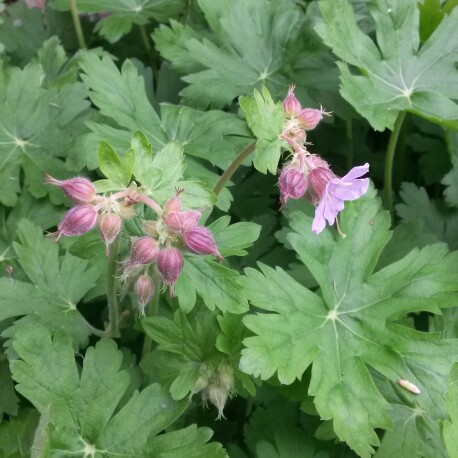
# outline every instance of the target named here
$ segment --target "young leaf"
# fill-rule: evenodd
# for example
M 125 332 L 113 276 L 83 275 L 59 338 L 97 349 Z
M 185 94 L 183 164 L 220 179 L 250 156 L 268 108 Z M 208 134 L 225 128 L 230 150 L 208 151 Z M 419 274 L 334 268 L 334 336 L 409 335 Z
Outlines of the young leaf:
M 456 8 L 446 16 L 428 40 L 420 48 L 419 23 L 419 12 L 416 0 L 395 1 L 377 0 L 371 6 L 371 13 L 376 25 L 377 44 L 359 29 L 350 4 L 347 0 L 324 0 L 319 4 L 326 23 L 317 26 L 317 30 L 324 41 L 342 61 L 339 65 L 341 73 L 341 94 L 363 116 L 367 119 L 376 130 L 392 129 L 397 115 L 400 111 L 408 111 L 436 123 L 453 128 L 458 128 L 458 105 L 454 102 L 458 97 L 458 75 L 456 71 L 454 56 L 458 50 L 458 38 L 454 31 L 458 16 L 458 12 Z M 357 67 L 360 74 L 353 74 L 348 65 Z
M 187 407 L 187 402 L 175 403 L 157 384 L 148 386 L 141 393 L 137 392 L 123 405 L 120 401 L 129 384 L 129 372 L 121 369 L 123 354 L 117 348 L 115 342 L 109 339 L 103 339 L 87 350 L 81 376 L 76 365 L 69 335 L 59 330 L 53 338 L 45 328 L 39 325 L 23 327 L 15 336 L 14 348 L 21 359 L 11 362 L 13 377 L 17 383 L 16 389 L 34 404 L 41 413 L 49 416 L 49 421 L 43 425 L 43 434 L 46 438 L 47 456 L 62 454 L 99 454 L 128 457 L 169 455 L 178 456 L 189 448 L 192 457 L 199 452 L 204 456 L 226 457 L 219 444 L 205 444 L 211 435 L 208 429 L 197 430 L 194 426 L 164 434 L 158 435 L 179 417 Z
M 443 418 L 442 396 L 445 389 L 445 379 L 452 363 L 458 356 L 456 340 L 440 341 L 438 335 L 419 332 L 395 322 L 409 313 L 424 311 L 439 313 L 440 308 L 455 305 L 458 286 L 458 253 L 447 254 L 446 245 L 436 245 L 414 250 L 400 260 L 374 272 L 378 257 L 390 238 L 388 213 L 380 211 L 380 202 L 371 194 L 350 204 L 341 217 L 341 226 L 348 238 L 335 238 L 329 230 L 317 236 L 310 231 L 312 218 L 301 212 L 292 212 L 289 222 L 294 232 L 288 235 L 288 241 L 320 285 L 319 294 L 306 289 L 282 270 L 261 266 L 261 272 L 248 268 L 245 284 L 247 295 L 254 306 L 270 312 L 247 316 L 243 323 L 257 335 L 245 339 L 240 368 L 246 372 L 267 380 L 277 372 L 280 382 L 288 384 L 301 377 L 307 367 L 313 365 L 309 392 L 313 397 L 318 412 L 324 420 L 332 419 L 335 433 L 362 457 L 369 457 L 379 443 L 375 428 L 390 428 L 389 404 L 377 389 L 367 367 L 371 367 L 393 382 L 399 379 L 408 380 L 427 391 L 422 395 L 410 395 L 420 407 L 437 419 Z
M 262 94 L 255 89 L 253 97 L 240 97 L 239 102 L 248 124 L 257 139 L 256 146 L 256 157 L 254 161 L 254 165 L 260 172 L 265 173 L 269 171 L 273 174 L 277 174 L 278 162 L 280 158 L 282 142 L 279 138 L 282 131 L 283 124 L 285 119 L 281 102 L 274 103 L 270 94 L 267 88 L 263 85 Z
M 248 308 L 247 299 L 240 283 L 240 276 L 238 272 L 209 259 L 199 256 L 187 255 L 185 261 L 183 270 L 177 282 L 175 290 L 177 296 L 180 304 L 184 311 L 188 311 L 192 309 L 194 305 L 196 297 L 196 292 L 201 296 L 206 306 L 212 311 L 216 308 L 236 314 L 245 312 Z
M 114 189 L 118 189 L 121 187 L 127 187 L 130 182 L 135 162 L 135 151 L 131 149 L 124 155 L 123 161 L 121 161 L 112 147 L 106 142 L 100 142 L 97 151 L 100 169 L 105 176 L 112 182 L 115 187 Z

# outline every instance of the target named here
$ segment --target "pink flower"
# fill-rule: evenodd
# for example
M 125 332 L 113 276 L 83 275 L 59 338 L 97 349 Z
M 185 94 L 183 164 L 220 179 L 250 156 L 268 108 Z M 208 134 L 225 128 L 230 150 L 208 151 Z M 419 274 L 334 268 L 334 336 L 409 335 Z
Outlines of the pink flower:
M 89 231 L 94 228 L 97 222 L 97 217 L 98 213 L 94 206 L 90 205 L 78 205 L 68 210 L 62 221 L 58 225 L 58 232 L 49 235 L 53 236 L 57 236 L 57 241 L 62 235 L 71 236 L 81 235 Z
M 185 246 L 190 250 L 196 253 L 205 255 L 206 254 L 210 254 L 216 256 L 219 260 L 223 260 L 223 258 L 219 252 L 211 231 L 205 227 L 197 226 L 185 231 L 183 235 L 183 241 Z
M 164 284 L 170 286 L 170 293 L 171 297 L 175 296 L 173 288 L 183 268 L 184 263 L 184 259 L 179 249 L 172 247 L 168 247 L 161 250 L 158 257 L 157 262 L 157 266 Z
M 303 172 L 296 168 L 290 165 L 286 165 L 288 166 L 284 167 L 279 177 L 278 183 L 280 191 L 281 210 L 283 209 L 290 198 L 294 199 L 298 199 L 302 197 L 305 193 L 307 188 L 307 180 Z
M 315 216 L 312 225 L 312 231 L 318 235 L 324 229 L 327 221 L 329 225 L 333 225 L 339 212 L 344 209 L 344 201 L 356 200 L 367 192 L 369 185 L 369 178 L 359 178 L 369 172 L 369 163 L 362 166 L 352 168 L 344 177 L 340 178 L 336 177 L 330 178 L 326 185 L 315 212 Z
M 109 246 L 115 241 L 121 230 L 122 225 L 122 221 L 119 215 L 112 213 L 105 213 L 100 217 L 98 221 L 98 225 L 102 241 L 105 243 L 106 249 L 106 254 L 108 257 L 109 251 Z
M 291 117 L 298 116 L 301 111 L 301 105 L 297 98 L 296 98 L 294 93 L 295 85 L 291 84 L 289 87 L 288 93 L 286 97 L 283 102 L 283 109 L 286 114 Z
M 172 232 L 182 233 L 185 231 L 197 226 L 199 220 L 201 216 L 200 212 L 196 210 L 190 210 L 188 211 L 171 211 L 164 217 L 164 221 L 168 229 Z
M 322 108 L 318 109 L 306 108 L 300 112 L 299 117 L 299 121 L 302 128 L 306 130 L 311 130 L 316 127 L 323 117 L 323 115 L 329 116 L 331 113 L 325 112 Z
M 45 173 L 45 183 L 47 183 L 59 187 L 71 201 L 77 204 L 84 204 L 92 202 L 96 195 L 96 190 L 92 182 L 85 178 L 81 177 L 76 177 L 65 180 L 58 180 Z
M 134 266 L 140 264 L 149 264 L 155 262 L 158 258 L 160 249 L 158 244 L 156 240 L 150 237 L 145 236 L 140 238 L 136 239 L 132 246 L 130 258 L 130 266 Z
M 152 280 L 149 275 L 145 274 L 139 277 L 136 282 L 134 286 L 134 290 L 140 307 L 140 315 L 144 317 L 144 309 L 148 303 L 149 303 L 154 292 L 154 284 Z

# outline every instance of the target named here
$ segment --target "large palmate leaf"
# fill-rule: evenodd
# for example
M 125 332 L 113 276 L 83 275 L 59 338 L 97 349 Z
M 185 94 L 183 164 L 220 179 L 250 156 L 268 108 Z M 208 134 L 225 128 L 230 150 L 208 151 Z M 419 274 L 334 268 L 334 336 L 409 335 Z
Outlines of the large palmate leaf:
M 442 424 L 444 440 L 448 451 L 451 458 L 455 458 L 458 457 L 458 364 L 454 365 L 449 377 L 449 384 L 446 398 L 446 402 L 449 414 L 449 419 Z
M 19 243 L 12 244 L 19 263 L 30 283 L 4 277 L 0 278 L 0 321 L 13 317 L 26 316 L 21 320 L 23 324 L 40 320 L 51 329 L 66 329 L 72 336 L 76 344 L 86 344 L 91 331 L 90 327 L 76 307 L 78 303 L 90 289 L 94 287 L 101 272 L 97 267 L 88 268 L 88 261 L 73 256 L 68 252 L 60 259 L 59 246 L 44 238 L 41 229 L 26 220 L 21 220 L 18 224 L 18 231 Z
M 348 235 L 344 240 L 329 230 L 317 236 L 310 231 L 312 218 L 301 212 L 293 212 L 290 216 L 291 233 L 286 238 L 316 280 L 321 289 L 314 293 L 294 280 L 283 270 L 261 266 L 261 271 L 247 268 L 246 291 L 253 305 L 268 312 L 247 316 L 243 322 L 257 335 L 246 339 L 240 367 L 246 372 L 267 379 L 277 373 L 280 382 L 288 384 L 301 377 L 308 366 L 313 365 L 309 393 L 313 396 L 317 411 L 324 420 L 332 419 L 335 433 L 361 456 L 368 457 L 380 442 L 373 428 L 390 428 L 395 418 L 390 418 L 390 405 L 375 386 L 369 367 L 380 373 L 393 384 L 399 379 L 407 379 L 426 391 L 417 396 L 397 386 L 393 388 L 405 401 L 403 407 L 420 418 L 429 420 L 415 422 L 420 442 L 424 436 L 424 428 L 431 428 L 438 437 L 437 420 L 446 417 L 443 395 L 446 389 L 446 378 L 453 362 L 458 360 L 457 340 L 441 340 L 438 334 L 423 333 L 396 322 L 408 313 L 423 311 L 439 313 L 440 308 L 456 304 L 458 285 L 458 252 L 448 254 L 446 244 L 440 244 L 413 250 L 402 259 L 374 272 L 380 254 L 390 238 L 388 213 L 380 210 L 380 203 L 372 191 L 368 196 L 349 204 L 341 216 L 341 228 Z
M 349 0 L 322 0 L 320 5 L 326 24 L 321 24 L 316 28 L 324 41 L 342 61 L 339 65 L 341 72 L 341 95 L 378 130 L 392 129 L 397 115 L 401 111 L 408 111 L 442 125 L 458 128 L 458 106 L 454 100 L 458 99 L 458 72 L 455 64 L 458 52 L 458 37 L 455 31 L 458 18 L 458 8 L 443 18 L 441 23 L 424 44 L 420 48 L 419 23 L 419 12 L 416 0 L 377 0 L 371 3 L 371 13 L 376 25 L 376 43 L 358 28 Z M 359 72 L 354 73 L 350 70 L 349 65 L 356 67 Z
M 255 87 L 267 84 L 276 94 L 287 86 L 290 78 L 286 76 L 296 57 L 297 49 L 293 44 L 298 37 L 303 20 L 303 14 L 293 0 L 266 1 L 262 0 L 234 0 L 230 2 L 223 0 L 199 0 L 199 4 L 215 37 L 213 42 L 187 26 L 172 22 L 172 29 L 163 26 L 153 35 L 156 45 L 163 56 L 175 63 L 179 69 L 191 74 L 183 78 L 190 85 L 181 92 L 186 102 L 199 107 L 223 107 L 241 94 L 251 93 Z
M 123 368 L 123 353 L 118 350 L 113 340 L 103 339 L 87 350 L 80 375 L 76 364 L 70 336 L 62 331 L 58 331 L 53 338 L 45 328 L 39 325 L 23 327 L 17 334 L 14 341 L 14 348 L 21 359 L 11 362 L 13 377 L 17 384 L 16 389 L 38 409 L 42 416 L 33 447 L 36 452 L 39 444 L 40 456 L 55 457 L 71 454 L 82 456 L 144 457 L 159 456 L 179 457 L 184 455 L 194 457 L 222 457 L 227 456 L 218 443 L 206 444 L 212 434 L 208 428 L 197 429 L 195 425 L 165 434 L 159 434 L 179 417 L 187 407 L 187 402 L 174 403 L 158 384 L 147 386 L 143 391 L 130 393 L 128 399 L 123 399 L 130 382 L 130 371 Z
M 45 74 L 40 64 L 29 64 L 23 69 L 16 68 L 0 70 L 0 180 L 7 184 L 0 195 L 0 202 L 12 207 L 16 202 L 20 188 L 19 175 L 21 168 L 25 171 L 25 184 L 34 197 L 42 197 L 52 191 L 42 183 L 45 171 L 60 177 L 68 175 L 62 159 L 73 145 L 75 135 L 85 130 L 83 122 L 85 113 L 89 106 L 86 96 L 86 89 L 82 83 L 68 84 L 60 88 L 44 88 Z

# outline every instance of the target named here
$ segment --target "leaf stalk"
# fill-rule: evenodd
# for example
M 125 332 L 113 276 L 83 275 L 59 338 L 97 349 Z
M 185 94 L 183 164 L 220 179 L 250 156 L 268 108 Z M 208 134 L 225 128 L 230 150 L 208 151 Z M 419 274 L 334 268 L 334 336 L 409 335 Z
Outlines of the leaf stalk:
M 108 259 L 107 280 L 107 296 L 109 312 L 109 323 L 108 332 L 114 337 L 120 337 L 119 328 L 119 313 L 116 288 L 116 276 L 115 278 L 120 240 L 120 236 L 118 236 L 111 246 Z
M 227 181 L 229 181 L 238 168 L 244 161 L 254 150 L 256 144 L 253 142 L 240 151 L 233 161 L 228 167 L 218 181 L 213 190 L 213 191 L 217 196 L 221 192 L 225 185 Z
M 384 180 L 385 184 L 384 195 L 386 208 L 390 211 L 392 221 L 394 217 L 393 194 L 393 166 L 396 147 L 406 113 L 405 111 L 400 111 L 397 116 L 392 133 L 391 134 L 388 145 L 385 163 L 385 169 Z
M 84 36 L 79 15 L 78 13 L 77 4 L 77 0 L 70 0 L 70 8 L 74 26 L 75 31 L 79 45 L 80 49 L 87 49 L 87 47 Z

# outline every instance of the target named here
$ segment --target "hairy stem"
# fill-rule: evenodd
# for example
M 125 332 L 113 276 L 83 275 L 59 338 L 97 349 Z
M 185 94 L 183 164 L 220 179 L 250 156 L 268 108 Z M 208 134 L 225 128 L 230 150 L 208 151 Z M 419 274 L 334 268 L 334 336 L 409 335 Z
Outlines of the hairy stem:
M 119 314 L 116 288 L 117 282 L 115 277 L 117 260 L 120 241 L 120 236 L 118 236 L 111 246 L 108 259 L 107 280 L 107 296 L 109 311 L 109 325 L 108 329 L 110 334 L 114 337 L 119 337 Z
M 406 113 L 405 111 L 400 111 L 397 116 L 392 133 L 391 134 L 388 145 L 385 166 L 384 182 L 385 186 L 384 192 L 385 202 L 386 208 L 391 212 L 392 221 L 394 216 L 393 197 L 393 169 L 394 157 L 397 143 L 399 135 Z
M 231 180 L 230 179 L 238 168 L 249 155 L 254 151 L 255 147 L 255 143 L 251 143 L 246 147 L 242 150 L 240 152 L 229 166 L 225 171 L 215 186 L 213 190 L 216 195 L 218 195 L 224 187 L 227 181 Z
M 82 28 L 78 12 L 77 5 L 77 0 L 70 0 L 70 8 L 74 26 L 75 31 L 78 41 L 80 49 L 85 49 L 87 48 Z
M 156 316 L 158 311 L 160 294 L 160 280 L 157 274 L 153 276 L 153 280 L 155 287 L 153 295 L 149 305 L 146 309 L 146 316 Z M 149 353 L 151 349 L 152 339 L 145 333 L 142 352 L 142 358 L 148 353 Z

